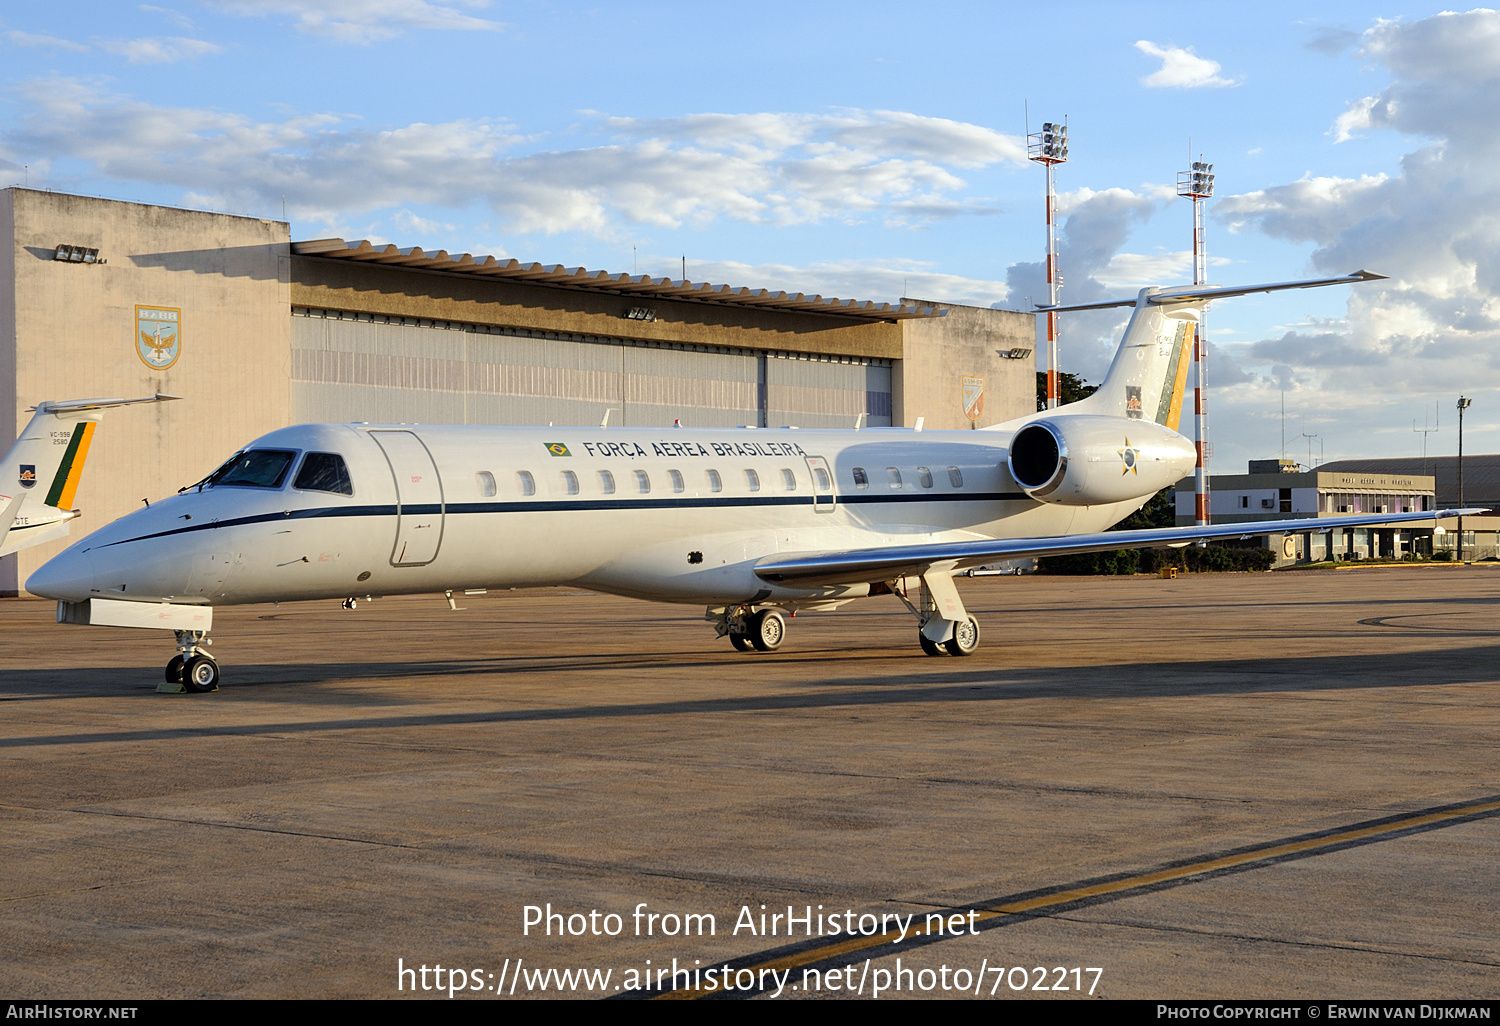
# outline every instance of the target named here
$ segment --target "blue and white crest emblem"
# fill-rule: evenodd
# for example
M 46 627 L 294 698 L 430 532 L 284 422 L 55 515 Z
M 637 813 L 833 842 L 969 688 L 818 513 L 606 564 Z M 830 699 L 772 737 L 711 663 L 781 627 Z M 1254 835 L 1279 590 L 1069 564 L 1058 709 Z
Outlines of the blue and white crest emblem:
M 139 356 L 147 366 L 157 370 L 164 370 L 172 366 L 178 359 L 181 349 L 181 311 L 178 309 L 136 305 L 136 347 Z

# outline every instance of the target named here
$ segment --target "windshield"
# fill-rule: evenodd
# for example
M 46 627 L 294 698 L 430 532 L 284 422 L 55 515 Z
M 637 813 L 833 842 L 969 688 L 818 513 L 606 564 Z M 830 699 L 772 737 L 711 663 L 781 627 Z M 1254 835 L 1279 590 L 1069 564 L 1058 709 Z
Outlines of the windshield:
M 209 486 L 238 486 L 272 488 L 280 488 L 296 452 L 277 450 L 253 450 L 240 453 L 220 467 L 205 483 Z

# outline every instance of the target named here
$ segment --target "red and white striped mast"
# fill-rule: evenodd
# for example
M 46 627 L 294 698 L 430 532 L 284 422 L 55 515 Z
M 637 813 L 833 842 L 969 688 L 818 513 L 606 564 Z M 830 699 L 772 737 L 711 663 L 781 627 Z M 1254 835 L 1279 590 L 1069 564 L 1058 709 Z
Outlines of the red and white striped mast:
M 1056 233 L 1055 217 L 1056 213 L 1055 166 L 1068 160 L 1068 130 L 1066 124 L 1046 122 L 1039 133 L 1027 133 L 1029 159 L 1044 166 L 1046 173 L 1046 221 L 1047 251 L 1046 270 L 1049 289 L 1049 305 L 1055 307 L 1058 302 L 1058 289 L 1062 283 L 1057 264 Z M 1047 409 L 1053 409 L 1060 405 L 1060 381 L 1058 372 L 1057 329 L 1057 314 L 1054 309 L 1046 312 L 1048 352 L 1047 388 Z
M 1208 471 L 1208 431 L 1205 358 L 1206 354 L 1205 326 L 1207 316 L 1201 316 L 1195 332 L 1194 355 L 1195 382 L 1194 397 L 1195 446 L 1197 455 L 1195 471 L 1195 522 L 1197 526 L 1208 525 L 1211 519 Z M 1192 162 L 1190 171 L 1178 173 L 1177 192 L 1180 197 L 1191 198 L 1193 206 L 1193 241 L 1194 285 L 1207 284 L 1207 262 L 1205 240 L 1205 201 L 1213 195 L 1214 187 L 1213 165 L 1200 161 Z

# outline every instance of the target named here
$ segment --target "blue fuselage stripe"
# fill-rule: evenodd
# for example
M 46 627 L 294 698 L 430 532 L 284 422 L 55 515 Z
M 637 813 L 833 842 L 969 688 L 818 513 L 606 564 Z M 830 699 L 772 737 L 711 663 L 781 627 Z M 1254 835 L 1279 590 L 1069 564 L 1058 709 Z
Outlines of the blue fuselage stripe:
M 395 504 L 311 507 L 195 524 L 108 543 L 105 547 L 208 530 L 280 521 L 353 517 L 393 517 L 400 515 L 528 513 L 611 510 L 714 508 L 742 508 L 780 506 L 813 507 L 812 495 L 785 496 L 720 496 L 698 497 L 537 500 L 447 504 L 421 504 L 402 506 Z M 1022 492 L 952 493 L 838 496 L 838 502 L 850 505 L 928 502 L 1035 502 Z

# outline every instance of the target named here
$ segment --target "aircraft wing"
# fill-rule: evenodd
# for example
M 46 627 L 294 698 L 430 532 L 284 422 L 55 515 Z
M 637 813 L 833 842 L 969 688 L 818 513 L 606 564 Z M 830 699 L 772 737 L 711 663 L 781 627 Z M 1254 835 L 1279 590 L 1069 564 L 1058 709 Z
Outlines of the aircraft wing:
M 1181 547 L 1202 540 L 1249 537 L 1275 533 L 1323 532 L 1333 528 L 1362 527 L 1416 522 L 1483 513 L 1485 509 L 1465 509 L 1418 513 L 1378 514 L 1249 522 L 1044 537 L 927 543 L 762 559 L 754 568 L 756 575 L 766 581 L 804 585 L 872 583 L 923 573 L 941 563 L 944 570 L 961 570 L 1000 560 L 1141 548 Z

